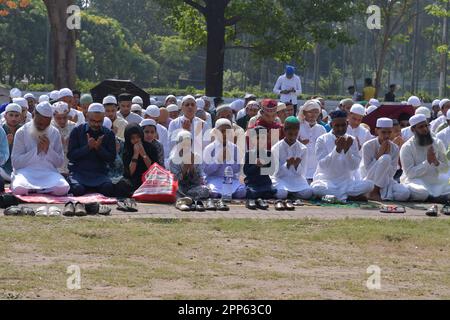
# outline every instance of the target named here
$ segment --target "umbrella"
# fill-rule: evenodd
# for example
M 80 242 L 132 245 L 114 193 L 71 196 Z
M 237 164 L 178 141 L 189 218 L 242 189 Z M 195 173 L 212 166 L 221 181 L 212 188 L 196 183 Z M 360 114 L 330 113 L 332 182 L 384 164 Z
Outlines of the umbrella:
M 363 122 L 364 123 L 370 126 L 372 134 L 375 134 L 376 123 L 379 118 L 385 117 L 393 119 L 398 119 L 400 115 L 405 114 L 409 115 L 410 117 L 414 116 L 415 112 L 414 108 L 412 106 L 402 105 L 395 105 L 389 104 L 391 105 L 383 105 L 378 108 L 374 111 L 368 115 L 364 117 Z
M 93 98 L 94 102 L 102 103 L 104 97 L 109 95 L 113 95 L 117 98 L 120 94 L 125 93 L 135 96 L 141 97 L 144 103 L 144 107 L 150 105 L 150 95 L 142 89 L 129 80 L 124 80 L 108 79 L 110 80 L 105 80 L 98 85 L 92 89 L 90 91 Z

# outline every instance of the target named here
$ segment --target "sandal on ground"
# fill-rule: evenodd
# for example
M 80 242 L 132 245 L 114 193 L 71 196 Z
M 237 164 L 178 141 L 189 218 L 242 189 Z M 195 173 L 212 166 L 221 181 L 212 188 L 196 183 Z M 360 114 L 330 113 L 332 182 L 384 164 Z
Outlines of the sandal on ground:
M 224 203 L 222 199 L 221 199 L 217 201 L 216 206 L 216 207 L 218 211 L 228 211 L 230 210 L 229 206 Z
M 216 211 L 217 209 L 216 205 L 213 199 L 208 199 L 206 203 L 205 209 L 208 211 Z
M 434 205 L 428 209 L 426 213 L 427 216 L 432 217 L 438 217 L 439 208 L 438 205 Z
M 196 202 L 196 211 L 200 212 L 204 212 L 206 211 L 203 201 L 199 200 L 197 201 Z
M 83 204 L 79 202 L 75 203 L 75 216 L 80 217 L 86 216 L 87 215 L 86 210 L 84 204 Z
M 136 201 L 133 199 L 128 198 L 126 199 L 122 199 L 117 202 L 118 210 L 125 212 L 138 212 L 137 207 Z
M 393 205 L 383 205 L 382 207 L 381 205 L 380 212 L 383 213 L 396 213 L 400 214 L 401 213 L 405 213 L 406 211 L 405 207 L 401 207 Z
M 281 200 L 277 200 L 275 203 L 275 210 L 278 211 L 282 211 L 286 210 L 286 208 L 284 202 Z
M 4 215 L 7 216 L 35 216 L 35 213 L 33 209 L 32 208 L 24 207 L 12 206 L 6 209 L 5 208 Z
M 61 211 L 58 207 L 54 206 L 52 206 L 48 208 L 48 216 L 54 217 L 61 216 L 62 212 Z
M 36 216 L 48 216 L 49 214 L 48 208 L 47 206 L 43 206 L 36 209 Z
M 442 214 L 446 216 L 450 216 L 450 203 L 446 203 L 443 207 L 441 211 Z
M 63 211 L 63 215 L 68 217 L 72 217 L 75 216 L 75 207 L 74 203 L 70 201 L 66 203 L 64 208 Z
M 191 198 L 185 197 L 186 198 L 181 198 L 176 201 L 176 203 L 175 207 L 179 210 L 183 212 L 186 212 L 191 211 L 191 205 L 193 204 L 193 200 Z
M 295 207 L 293 203 L 291 202 L 293 201 L 287 200 L 286 200 L 284 204 L 285 207 L 287 211 L 295 211 Z

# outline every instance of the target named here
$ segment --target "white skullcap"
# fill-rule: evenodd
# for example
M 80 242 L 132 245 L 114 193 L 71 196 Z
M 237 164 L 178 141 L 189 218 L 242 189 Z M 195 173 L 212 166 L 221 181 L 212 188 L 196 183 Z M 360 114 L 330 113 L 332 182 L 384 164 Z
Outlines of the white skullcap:
M 49 95 L 50 99 L 50 100 L 54 101 L 59 99 L 59 91 L 57 90 L 53 90 L 52 93 L 51 91 Z
M 5 113 L 12 112 L 22 113 L 22 107 L 19 105 L 15 103 L 11 103 L 9 104 L 8 104 L 5 110 Z
M 112 104 L 116 105 L 118 104 L 117 101 L 116 97 L 109 95 L 105 97 L 104 96 L 103 103 L 101 104 L 105 105 Z
M 39 103 L 36 107 L 36 111 L 42 116 L 48 118 L 52 118 L 53 116 L 53 109 L 49 102 L 41 102 L 43 103 Z
M 165 102 L 166 104 L 169 99 L 173 99 L 177 100 L 177 98 L 173 95 L 169 95 L 165 98 Z M 152 104 L 154 104 L 153 101 Z M 155 102 L 156 104 L 156 99 Z
M 143 99 L 139 96 L 135 96 L 134 98 L 133 96 L 132 103 L 133 104 L 138 104 L 143 105 Z
M 156 105 L 157 101 L 155 98 L 150 98 L 150 104 L 155 105 Z
M 437 99 L 432 102 L 432 107 L 435 106 L 439 106 L 441 101 L 442 100 Z
M 401 104 L 404 105 L 408 105 L 408 102 L 406 101 L 402 101 Z
M 204 110 L 205 105 L 205 101 L 201 98 L 197 99 L 196 100 L 197 108 L 200 110 Z
M 28 103 L 26 99 L 24 98 L 16 98 L 12 99 L 12 102 L 19 105 L 23 109 L 27 109 L 28 111 Z
M 231 109 L 235 112 L 237 112 L 244 108 L 245 101 L 240 99 L 238 100 L 233 101 L 230 105 Z
M 110 130 L 112 129 L 112 122 L 109 117 L 104 117 L 103 126 L 104 127 L 105 127 Z
M 345 99 L 344 99 L 340 101 L 340 105 L 343 105 L 349 103 L 350 105 L 350 103 L 354 104 L 354 101 L 351 99 L 347 98 Z M 320 100 L 314 99 L 318 101 Z
M 450 102 L 450 100 L 448 99 L 445 99 L 441 100 L 439 106 L 441 110 L 445 105 L 446 104 Z
M 377 120 L 376 127 L 379 128 L 393 128 L 393 120 L 389 118 L 380 118 Z
M 323 109 L 322 112 L 322 119 L 324 119 L 328 118 L 329 115 L 328 115 L 327 111 Z
M 176 141 L 180 142 L 186 139 L 190 139 L 190 140 L 192 139 L 192 135 L 190 131 L 185 130 L 181 130 L 177 135 Z
M 131 107 L 131 111 L 133 112 L 138 111 L 142 112 L 143 108 L 142 109 L 141 105 L 137 104 L 133 104 Z
M 105 113 L 105 109 L 103 105 L 99 103 L 94 103 L 90 105 L 88 109 L 88 113 Z
M 22 93 L 18 88 L 14 88 L 10 90 L 10 98 L 12 99 L 22 97 Z
M 217 129 L 221 127 L 222 126 L 226 125 L 230 127 L 232 127 L 232 125 L 230 121 L 230 120 L 223 118 L 219 119 L 218 119 L 215 124 L 215 128 Z
M 252 107 L 249 109 L 252 109 L 256 107 L 258 109 L 259 109 L 259 105 L 257 101 L 252 100 L 248 102 L 246 106 L 247 107 Z
M 35 96 L 31 93 L 28 93 L 24 95 L 24 98 L 27 99 L 31 99 L 36 100 Z
M 429 109 L 426 107 L 420 107 L 415 111 L 415 115 L 421 114 L 426 116 L 427 119 L 431 118 L 431 113 L 430 109 Z
M 47 95 L 41 95 L 39 98 L 38 102 L 40 103 L 43 102 L 48 102 L 50 99 L 51 98 Z
M 187 101 L 189 100 L 193 100 L 195 103 L 196 99 L 191 95 L 187 95 L 186 97 L 185 95 L 181 101 L 181 104 L 183 104 Z
M 168 112 L 174 112 L 179 111 L 179 109 L 178 105 L 172 104 L 168 106 L 166 107 L 168 108 L 166 108 Z
M 421 102 L 419 98 L 416 96 L 411 96 L 408 100 L 407 102 L 409 106 L 410 105 L 414 107 L 419 107 L 421 106 Z
M 368 115 L 372 113 L 373 112 L 378 109 L 376 106 L 369 106 L 371 107 L 367 108 L 366 115 Z
M 68 88 L 64 88 L 59 91 L 59 99 L 63 98 L 64 97 L 73 97 L 73 92 Z
M 160 108 L 155 105 L 151 105 L 145 110 L 145 114 L 151 117 L 156 118 L 160 116 Z M 178 107 L 177 108 L 178 110 Z
M 53 103 L 53 107 L 54 113 L 60 114 L 64 114 L 69 112 L 69 107 L 67 103 L 63 102 L 58 102 L 54 104 Z
M 148 126 L 152 126 L 156 127 L 157 125 L 156 121 L 152 119 L 145 119 L 141 121 L 140 125 L 142 128 Z
M 279 102 L 277 106 L 277 112 L 279 112 L 285 110 L 286 110 L 287 107 L 285 103 L 283 103 Z
M 420 123 L 428 121 L 425 115 L 421 114 L 418 115 L 416 115 L 410 118 L 409 122 L 411 126 L 412 127 L 413 127 Z
M 363 116 L 366 114 L 366 109 L 360 104 L 354 104 L 350 110 L 350 113 L 353 113 L 358 115 Z M 373 105 L 372 105 L 375 109 L 379 108 L 377 106 Z
M 182 104 L 182 100 L 181 99 L 177 99 L 177 104 L 179 108 L 180 108 Z
M 317 100 L 308 100 L 310 101 L 306 101 L 304 105 L 300 108 L 302 108 L 302 111 L 307 111 L 316 110 L 316 109 L 320 111 L 321 110 L 321 106 L 319 101 Z
M 381 102 L 380 104 L 379 100 L 375 99 L 370 99 L 369 104 L 374 106 L 379 107 L 381 106 Z

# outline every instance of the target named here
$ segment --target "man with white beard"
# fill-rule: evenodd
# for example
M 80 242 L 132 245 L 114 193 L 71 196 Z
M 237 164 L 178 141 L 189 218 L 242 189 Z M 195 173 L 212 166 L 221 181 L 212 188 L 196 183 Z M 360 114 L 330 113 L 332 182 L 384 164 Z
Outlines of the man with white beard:
M 449 167 L 445 152 L 446 151 L 442 142 L 431 134 L 430 127 L 426 118 L 424 115 L 415 115 L 410 119 L 411 129 L 415 135 L 403 145 L 400 152 L 400 157 L 403 169 L 403 174 L 401 178 L 401 183 L 408 187 L 411 193 L 411 201 L 424 201 L 428 199 L 434 202 L 446 201 L 450 192 L 450 186 L 447 177 L 442 174 L 448 172 Z
M 14 144 L 11 157 L 12 159 L 13 171 L 11 185 L 11 190 L 14 195 L 27 195 L 31 193 L 51 194 L 57 196 L 63 196 L 67 194 L 70 188 L 68 183 L 58 171 L 58 168 L 62 166 L 64 162 L 64 157 L 63 148 L 60 135 L 57 129 L 50 125 L 53 115 L 53 110 L 51 106 L 48 102 L 43 102 L 38 105 L 35 110 L 33 120 L 22 127 L 16 132 Z

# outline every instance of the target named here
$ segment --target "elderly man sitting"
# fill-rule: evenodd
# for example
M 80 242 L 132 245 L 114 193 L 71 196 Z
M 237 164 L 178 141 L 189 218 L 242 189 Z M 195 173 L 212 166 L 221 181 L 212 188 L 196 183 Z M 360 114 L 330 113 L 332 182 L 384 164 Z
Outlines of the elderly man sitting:
M 47 101 L 38 105 L 34 113 L 34 117 L 32 121 L 26 124 L 17 131 L 12 152 L 12 160 L 13 170 L 11 185 L 11 191 L 16 195 L 27 195 L 30 193 L 42 193 L 60 196 L 66 195 L 70 189 L 69 185 L 62 175 L 58 172 L 58 168 L 62 166 L 64 162 L 64 157 L 63 148 L 60 135 L 57 129 L 50 125 L 53 115 L 53 110 L 51 106 Z
M 79 126 L 72 131 L 69 140 L 68 154 L 70 175 L 69 180 L 71 187 L 71 191 L 74 196 L 81 196 L 85 194 L 89 191 L 98 192 L 106 196 L 114 196 L 114 190 L 112 182 L 108 175 L 108 164 L 114 162 L 116 157 L 116 145 L 114 133 L 110 130 L 103 126 L 105 113 L 105 109 L 103 105 L 98 103 L 92 103 L 88 110 L 88 123 Z

